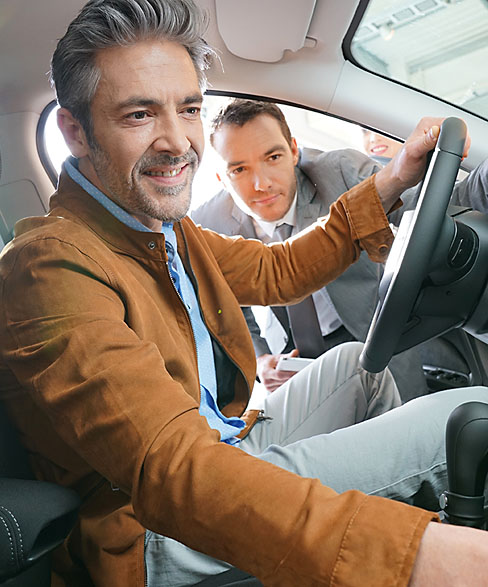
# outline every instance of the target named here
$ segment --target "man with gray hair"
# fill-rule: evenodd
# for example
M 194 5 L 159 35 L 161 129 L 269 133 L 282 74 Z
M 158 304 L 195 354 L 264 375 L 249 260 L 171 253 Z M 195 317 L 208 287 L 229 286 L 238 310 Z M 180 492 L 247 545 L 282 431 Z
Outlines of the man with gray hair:
M 327 434 L 320 433 L 320 401 L 356 383 L 356 408 L 366 416 L 374 398 L 365 396 L 369 388 L 378 396 L 389 381 L 389 372 L 374 376 L 350 368 L 351 362 L 336 350 L 294 379 L 303 394 L 289 414 L 276 392 L 261 413 L 244 413 L 255 374 L 254 352 L 239 305 L 285 303 L 300 300 L 345 270 L 364 248 L 377 261 L 383 260 L 393 240 L 385 213 L 397 203 L 399 193 L 417 182 L 438 134 L 439 119 L 422 119 L 393 163 L 341 196 L 327 217 L 285 245 L 229 238 L 198 227 L 186 217 L 193 178 L 204 147 L 200 112 L 203 72 L 212 53 L 203 41 L 204 19 L 192 0 L 90 0 L 70 26 L 53 56 L 52 75 L 60 105 L 58 123 L 74 157 L 66 161 L 47 217 L 22 219 L 1 260 L 0 341 L 0 388 L 9 391 L 4 400 L 29 452 L 38 477 L 76 488 L 83 499 L 79 520 L 54 564 L 68 585 L 190 586 L 205 577 L 225 573 L 219 584 L 226 584 L 229 564 L 244 570 L 268 585 L 410 585 L 456 582 L 461 566 L 468 585 L 484 576 L 488 541 L 481 531 L 436 525 L 437 515 L 409 504 L 435 508 L 435 496 L 444 486 L 443 426 L 449 412 L 462 401 L 488 398 L 487 388 L 464 389 L 418 400 L 362 423 Z M 306 392 L 310 380 L 334 380 L 336 388 L 325 387 L 318 398 Z M 357 356 L 359 345 L 352 343 L 345 357 Z

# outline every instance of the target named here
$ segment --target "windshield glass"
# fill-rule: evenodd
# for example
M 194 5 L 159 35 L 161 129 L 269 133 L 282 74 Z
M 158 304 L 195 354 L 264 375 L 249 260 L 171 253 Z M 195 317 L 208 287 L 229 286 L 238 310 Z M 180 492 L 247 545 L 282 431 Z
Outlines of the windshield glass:
M 459 106 L 488 119 L 488 0 L 423 0 L 419 1 L 393 0 L 371 0 L 367 9 L 353 37 L 350 48 L 351 55 L 358 64 L 374 72 L 421 90 Z

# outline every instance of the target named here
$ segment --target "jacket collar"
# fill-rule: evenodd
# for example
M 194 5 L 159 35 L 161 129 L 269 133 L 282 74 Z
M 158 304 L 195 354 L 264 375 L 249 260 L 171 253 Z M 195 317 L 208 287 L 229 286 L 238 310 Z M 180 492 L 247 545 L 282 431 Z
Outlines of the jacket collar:
M 49 216 L 55 216 L 62 217 L 75 222 L 84 224 L 101 239 L 113 248 L 129 255 L 166 261 L 167 257 L 164 245 L 164 234 L 154 232 L 141 232 L 133 229 L 117 219 L 98 202 L 69 177 L 66 172 L 62 171 L 59 180 L 58 188 L 50 200 Z M 175 222 L 175 232 L 181 237 L 181 231 L 177 227 Z M 177 246 L 180 247 L 180 238 Z

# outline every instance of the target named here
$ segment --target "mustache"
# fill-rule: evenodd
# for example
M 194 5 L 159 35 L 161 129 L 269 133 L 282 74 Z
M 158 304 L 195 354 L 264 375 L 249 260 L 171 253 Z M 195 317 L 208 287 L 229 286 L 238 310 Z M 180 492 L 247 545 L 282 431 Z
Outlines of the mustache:
M 194 165 L 199 165 L 199 159 L 197 154 L 193 148 L 190 148 L 183 156 L 175 157 L 164 153 L 156 155 L 143 155 L 137 163 L 137 171 L 142 172 L 151 167 L 166 166 L 178 166 L 187 164 Z

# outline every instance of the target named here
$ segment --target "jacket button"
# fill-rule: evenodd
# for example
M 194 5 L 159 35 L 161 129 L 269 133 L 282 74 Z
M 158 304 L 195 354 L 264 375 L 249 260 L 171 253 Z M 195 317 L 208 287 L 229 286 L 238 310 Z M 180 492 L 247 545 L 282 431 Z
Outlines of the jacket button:
M 150 241 L 148 244 L 148 248 L 151 250 L 154 250 L 156 247 L 156 243 L 154 241 Z

